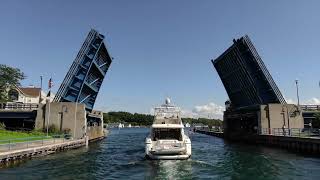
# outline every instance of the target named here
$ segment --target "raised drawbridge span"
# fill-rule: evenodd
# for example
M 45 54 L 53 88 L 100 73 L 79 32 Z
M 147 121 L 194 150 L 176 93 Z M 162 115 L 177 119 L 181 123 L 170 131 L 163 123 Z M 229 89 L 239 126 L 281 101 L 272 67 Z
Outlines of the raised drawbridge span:
M 99 91 L 103 81 L 109 68 L 112 61 L 112 57 L 110 55 L 106 45 L 103 40 L 104 40 L 104 36 L 96 31 L 97 30 L 92 29 L 87 36 L 82 46 L 64 79 L 54 98 L 54 102 L 71 102 L 84 103 L 87 111 L 92 111 Z

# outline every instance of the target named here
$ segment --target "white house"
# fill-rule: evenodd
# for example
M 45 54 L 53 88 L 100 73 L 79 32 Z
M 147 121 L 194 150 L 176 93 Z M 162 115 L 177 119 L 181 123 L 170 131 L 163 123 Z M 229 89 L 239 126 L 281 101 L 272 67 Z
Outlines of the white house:
M 46 93 L 39 88 L 32 86 L 28 86 L 30 87 L 16 87 L 8 91 L 8 95 L 12 103 L 27 103 L 36 104 L 40 103 L 44 104 L 46 103 L 46 99 L 50 99 L 51 102 L 55 96 L 51 93 L 50 97 L 46 97 L 47 95 Z

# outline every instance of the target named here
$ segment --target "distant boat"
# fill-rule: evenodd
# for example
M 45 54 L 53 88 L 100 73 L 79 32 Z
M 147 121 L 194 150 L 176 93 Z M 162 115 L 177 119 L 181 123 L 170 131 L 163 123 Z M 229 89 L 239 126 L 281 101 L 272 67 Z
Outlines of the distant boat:
M 124 128 L 124 124 L 120 123 L 119 122 L 118 128 Z
M 171 99 L 167 98 L 165 104 L 160 107 L 156 107 L 154 110 L 155 112 L 154 121 L 151 127 L 150 135 L 146 138 L 145 143 L 146 143 L 145 150 L 146 157 L 152 159 L 188 159 L 191 155 L 191 143 L 190 139 L 184 132 L 184 126 L 182 122 L 180 114 L 181 112 L 179 108 L 170 104 L 170 100 Z
M 185 125 L 186 128 L 189 128 L 190 126 L 189 122 L 188 124 L 187 122 Z
M 130 125 L 129 123 L 128 128 L 131 128 L 131 124 Z

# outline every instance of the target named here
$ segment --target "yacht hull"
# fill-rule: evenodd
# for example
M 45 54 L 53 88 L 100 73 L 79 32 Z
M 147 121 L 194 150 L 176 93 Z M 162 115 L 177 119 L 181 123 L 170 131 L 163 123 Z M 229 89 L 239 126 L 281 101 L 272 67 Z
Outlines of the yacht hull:
M 146 144 L 145 155 L 147 159 L 158 160 L 183 160 L 187 159 L 191 157 L 191 143 L 190 139 L 186 136 L 185 137 L 185 142 L 187 143 L 177 142 L 176 142 L 171 145 L 182 144 L 183 144 L 183 146 L 177 147 L 172 146 L 170 147 L 166 146 L 167 144 L 163 146 L 158 146 L 156 145 L 160 143 L 156 141 L 151 141 L 151 139 L 150 138 L 146 138 Z
M 157 155 L 147 154 L 146 157 L 147 159 L 156 160 L 185 160 L 191 157 L 191 155 L 186 155 L 188 154 L 182 155 Z
M 184 132 L 184 126 L 181 119 L 181 112 L 180 108 L 170 104 L 170 100 L 171 99 L 167 98 L 165 104 L 161 105 L 161 106 L 154 109 L 155 114 L 153 123 L 150 130 L 150 135 L 146 138 L 145 143 L 145 154 L 146 158 L 156 160 L 184 160 L 190 158 L 191 154 L 191 143 L 190 139 Z

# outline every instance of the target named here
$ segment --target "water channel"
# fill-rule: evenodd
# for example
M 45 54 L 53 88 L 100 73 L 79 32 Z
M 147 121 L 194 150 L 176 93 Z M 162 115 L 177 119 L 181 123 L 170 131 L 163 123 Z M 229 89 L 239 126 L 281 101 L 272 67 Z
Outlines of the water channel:
M 112 129 L 108 137 L 101 141 L 90 144 L 89 148 L 82 148 L 74 150 L 57 153 L 52 155 L 34 158 L 30 160 L 25 160 L 0 169 L 0 179 L 77 179 L 320 179 L 320 158 L 308 157 L 288 152 L 284 150 L 265 147 L 241 144 L 237 144 L 226 142 L 222 139 L 196 133 L 189 132 L 192 143 L 192 158 L 184 161 L 152 161 L 144 159 L 144 140 L 150 130 L 146 128 L 125 128 L 121 129 Z

